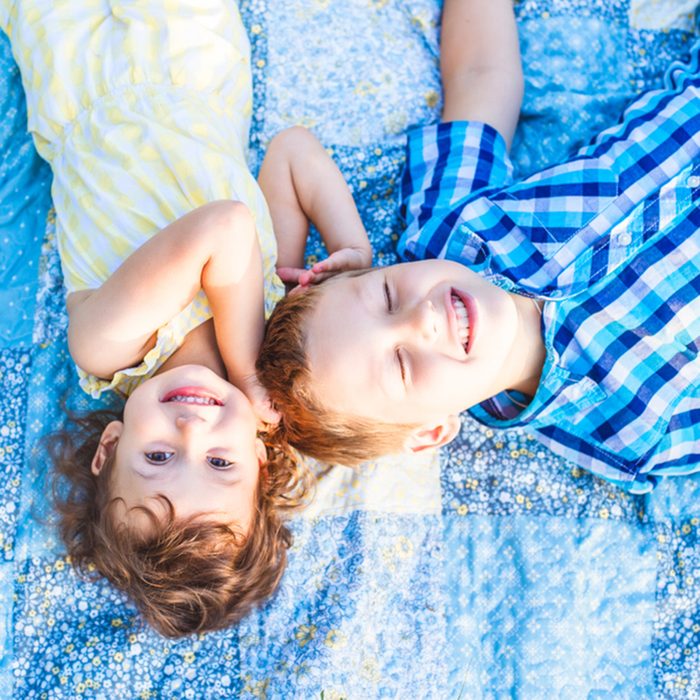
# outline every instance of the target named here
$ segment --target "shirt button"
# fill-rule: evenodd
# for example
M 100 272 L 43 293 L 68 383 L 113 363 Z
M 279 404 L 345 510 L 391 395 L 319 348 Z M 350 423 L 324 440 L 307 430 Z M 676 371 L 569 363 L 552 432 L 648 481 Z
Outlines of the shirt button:
M 689 187 L 694 188 L 700 187 L 700 176 L 696 175 L 690 175 L 692 176 L 688 177 L 687 184 Z
M 616 236 L 617 240 L 620 245 L 624 246 L 628 246 L 632 241 L 631 235 L 627 232 L 622 232 Z

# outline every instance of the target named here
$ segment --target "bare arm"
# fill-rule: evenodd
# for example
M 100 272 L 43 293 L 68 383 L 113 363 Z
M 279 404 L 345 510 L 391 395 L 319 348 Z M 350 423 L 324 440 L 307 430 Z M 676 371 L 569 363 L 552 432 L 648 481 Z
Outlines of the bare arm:
M 293 127 L 277 134 L 271 141 L 259 174 L 259 183 L 269 205 L 278 245 L 278 272 L 285 282 L 305 284 L 320 280 L 327 273 L 370 266 L 372 253 L 367 235 L 346 182 L 332 159 L 312 133 L 301 127 Z M 310 221 L 317 227 L 330 256 L 309 270 L 303 270 L 303 257 Z
M 111 377 L 117 370 L 137 364 L 153 344 L 155 332 L 189 304 L 200 288 L 205 290 L 212 310 L 218 346 L 231 381 L 246 391 L 255 373 L 254 366 L 264 327 L 262 267 L 261 255 L 252 217 L 244 204 L 228 201 L 209 203 L 189 213 L 162 230 L 129 256 L 115 272 L 96 290 L 77 294 L 68 300 L 69 318 L 69 347 L 74 360 L 85 371 L 100 377 Z
M 443 121 L 470 120 L 485 122 L 500 132 L 510 147 L 518 119 L 523 93 L 523 80 L 518 38 L 512 0 L 445 0 L 441 28 L 441 72 L 444 92 Z

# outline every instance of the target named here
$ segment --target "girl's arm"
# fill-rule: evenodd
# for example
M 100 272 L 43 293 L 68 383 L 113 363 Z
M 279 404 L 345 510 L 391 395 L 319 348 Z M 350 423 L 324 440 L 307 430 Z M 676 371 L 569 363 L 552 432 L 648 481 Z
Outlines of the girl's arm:
M 517 122 L 523 95 L 523 80 L 517 29 L 511 0 L 445 0 L 441 26 L 441 69 L 444 97 L 442 121 L 469 120 L 484 122 L 495 128 L 504 138 L 508 147 L 510 147 Z
M 96 290 L 72 294 L 68 300 L 69 322 L 68 336 L 70 352 L 77 365 L 87 372 L 107 379 L 118 370 L 138 364 L 154 343 L 157 330 L 187 306 L 200 289 L 204 289 L 212 310 L 218 347 L 231 381 L 245 391 L 252 400 L 260 398 L 255 382 L 255 361 L 264 330 L 262 263 L 258 241 L 252 218 L 246 206 L 233 201 L 217 201 L 198 208 L 163 229 L 128 257 L 116 271 Z
M 346 182 L 336 165 L 312 133 L 301 127 L 293 127 L 277 134 L 270 143 L 258 177 L 259 183 L 269 205 L 278 246 L 278 273 L 285 283 L 306 285 L 319 281 L 330 274 L 349 269 L 359 269 L 371 266 L 372 252 L 367 235 Z M 303 259 L 310 221 L 317 227 L 330 256 L 308 270 L 303 269 Z

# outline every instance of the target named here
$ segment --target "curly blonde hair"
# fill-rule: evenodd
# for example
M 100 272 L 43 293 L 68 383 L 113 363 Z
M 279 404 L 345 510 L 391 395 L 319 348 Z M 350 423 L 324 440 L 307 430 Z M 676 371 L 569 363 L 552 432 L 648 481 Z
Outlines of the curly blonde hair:
M 131 527 L 114 513 L 115 505 L 121 501 L 110 494 L 110 479 L 115 459 L 109 458 L 97 477 L 91 472 L 91 463 L 103 430 L 111 420 L 121 420 L 121 414 L 113 411 L 98 411 L 82 416 L 71 416 L 74 426 L 50 437 L 48 446 L 54 465 L 53 494 L 59 517 L 59 529 L 74 566 L 81 575 L 89 578 L 97 571 L 130 597 L 146 621 L 162 634 L 171 637 L 224 628 L 237 621 L 274 592 L 284 572 L 287 554 L 292 538 L 282 516 L 304 503 L 311 485 L 310 473 L 289 448 L 262 435 L 269 459 L 261 473 L 255 496 L 256 507 L 250 531 L 244 534 L 225 524 L 214 522 L 203 517 L 178 518 L 170 501 L 161 495 L 167 516 L 163 517 L 145 506 L 135 507 L 151 524 L 147 529 Z

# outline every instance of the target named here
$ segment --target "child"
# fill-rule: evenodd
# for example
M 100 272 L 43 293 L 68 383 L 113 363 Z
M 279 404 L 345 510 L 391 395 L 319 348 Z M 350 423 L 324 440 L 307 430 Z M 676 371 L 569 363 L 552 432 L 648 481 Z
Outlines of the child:
M 250 110 L 249 45 L 235 4 L 214 0 L 178 4 L 159 2 L 113 2 L 104 6 L 39 0 L 0 7 L 0 19 L 11 40 L 27 94 L 29 125 L 40 153 L 52 164 L 57 237 L 67 291 L 69 351 L 81 371 L 81 386 L 94 395 L 111 388 L 129 396 L 121 414 L 97 413 L 79 420 L 80 433 L 65 435 L 53 445 L 57 468 L 70 485 L 59 493 L 62 536 L 79 571 L 91 565 L 130 595 L 149 621 L 169 636 L 224 627 L 271 593 L 281 577 L 290 536 L 279 515 L 302 500 L 309 478 L 287 448 L 257 434 L 257 415 L 268 422 L 276 420 L 255 377 L 255 359 L 263 332 L 263 277 L 269 308 L 281 294 L 274 272 L 275 243 L 265 201 L 245 162 Z M 290 200 L 305 216 L 283 228 L 286 247 L 280 261 L 287 278 L 305 280 L 298 269 L 309 217 L 318 225 L 332 254 L 315 269 L 320 274 L 370 264 L 371 250 L 351 197 L 336 167 L 309 133 L 295 128 L 274 139 L 260 175 L 269 192 L 274 220 L 284 219 Z M 338 216 L 330 217 L 324 206 L 333 206 Z
M 291 443 L 324 460 L 353 464 L 385 453 L 441 446 L 457 435 L 461 410 L 492 427 L 526 426 L 553 451 L 637 493 L 649 492 L 660 475 L 689 473 L 700 468 L 700 206 L 700 44 L 694 45 L 690 66 L 672 65 L 663 90 L 643 95 L 627 110 L 623 124 L 606 132 L 569 161 L 513 184 L 507 150 L 515 124 L 522 86 L 511 0 L 447 0 L 444 7 L 441 64 L 445 93 L 443 123 L 411 131 L 401 200 L 408 226 L 399 243 L 399 253 L 408 260 L 424 260 L 340 277 L 282 301 L 270 320 L 258 365 L 261 379 L 280 411 Z

